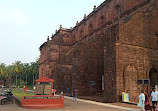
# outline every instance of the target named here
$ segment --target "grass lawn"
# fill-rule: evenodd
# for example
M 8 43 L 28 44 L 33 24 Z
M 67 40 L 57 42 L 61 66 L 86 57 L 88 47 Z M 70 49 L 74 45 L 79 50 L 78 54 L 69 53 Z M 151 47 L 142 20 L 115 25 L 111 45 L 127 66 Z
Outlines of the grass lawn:
M 23 97 L 21 96 L 35 96 L 32 94 L 26 93 L 23 91 L 21 91 L 17 89 L 13 89 L 12 92 L 14 95 L 15 96 L 20 99 Z

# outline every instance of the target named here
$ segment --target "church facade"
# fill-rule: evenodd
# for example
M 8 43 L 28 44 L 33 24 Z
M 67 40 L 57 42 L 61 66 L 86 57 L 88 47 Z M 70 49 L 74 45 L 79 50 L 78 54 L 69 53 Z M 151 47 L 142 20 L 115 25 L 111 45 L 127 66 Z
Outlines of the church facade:
M 98 7 L 94 6 L 93 11 L 88 15 L 84 15 L 83 21 L 78 22 L 78 20 L 73 28 L 67 29 L 60 26 L 59 30 L 56 30 L 56 33 L 52 35 L 51 39 L 48 37 L 47 41 L 43 43 L 40 47 L 40 57 L 39 78 L 46 77 L 54 79 L 54 88 L 58 91 L 66 91 L 66 87 L 70 89 L 70 91 L 77 87 L 80 96 L 86 96 L 92 94 L 90 93 L 101 95 L 102 102 L 116 102 L 121 101 L 122 92 L 129 93 L 129 100 L 134 102 L 138 101 L 138 96 L 141 90 L 147 90 L 149 91 L 151 87 L 158 83 L 158 0 L 106 0 Z M 149 84 L 138 84 L 138 80 L 149 80 Z

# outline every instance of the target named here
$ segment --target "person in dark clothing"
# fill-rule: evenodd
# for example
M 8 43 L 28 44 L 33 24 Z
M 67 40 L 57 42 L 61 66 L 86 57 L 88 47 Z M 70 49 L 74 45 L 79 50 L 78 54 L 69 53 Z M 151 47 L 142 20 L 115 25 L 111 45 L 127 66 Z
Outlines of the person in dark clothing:
M 152 107 L 150 106 L 149 99 L 149 95 L 147 91 L 145 91 L 145 111 L 151 110 L 152 111 Z
M 74 103 L 75 102 L 76 102 L 77 95 L 78 93 L 77 89 L 74 89 L 72 93 Z

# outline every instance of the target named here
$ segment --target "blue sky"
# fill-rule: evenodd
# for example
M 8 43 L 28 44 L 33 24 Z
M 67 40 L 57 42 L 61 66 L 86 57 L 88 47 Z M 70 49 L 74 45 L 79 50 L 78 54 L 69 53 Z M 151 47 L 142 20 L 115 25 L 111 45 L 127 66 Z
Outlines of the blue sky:
M 8 65 L 11 64 L 16 61 L 20 61 L 23 63 L 27 63 L 35 61 L 39 56 L 40 55 L 39 48 L 42 43 L 46 41 L 47 37 L 47 36 L 51 36 L 52 33 L 55 33 L 55 29 L 59 29 L 60 24 L 65 28 L 75 27 L 76 21 L 81 21 L 83 18 L 84 14 L 88 14 L 93 11 L 94 4 L 98 7 L 104 0 L 0 0 L 0 63 L 4 63 Z

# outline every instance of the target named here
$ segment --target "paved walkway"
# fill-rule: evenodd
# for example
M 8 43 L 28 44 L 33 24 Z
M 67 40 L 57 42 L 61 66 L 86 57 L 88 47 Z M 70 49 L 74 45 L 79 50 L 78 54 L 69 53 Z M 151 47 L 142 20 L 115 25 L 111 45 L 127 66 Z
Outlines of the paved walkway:
M 133 111 L 140 111 L 140 108 L 135 105 L 131 105 L 124 103 L 104 103 L 98 102 L 87 100 L 77 98 L 77 103 L 79 101 L 80 102 L 87 103 L 93 105 L 97 105 L 101 107 L 109 107 L 109 110 L 111 107 L 114 111 L 114 109 L 120 110 Z M 72 97 L 69 97 L 65 96 L 66 99 L 70 99 L 72 102 Z

